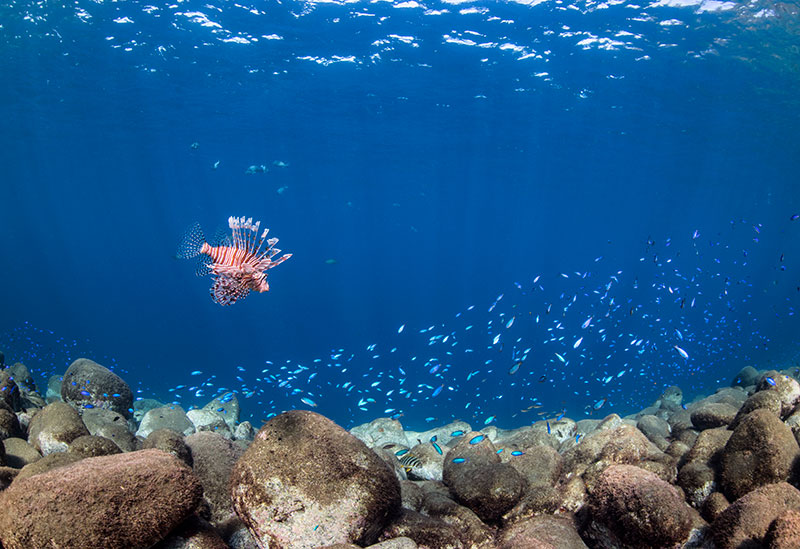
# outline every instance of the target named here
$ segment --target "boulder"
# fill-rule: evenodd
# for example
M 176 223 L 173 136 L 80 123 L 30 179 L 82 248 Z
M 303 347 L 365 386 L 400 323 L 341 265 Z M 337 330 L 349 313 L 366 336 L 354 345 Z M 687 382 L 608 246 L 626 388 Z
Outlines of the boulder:
M 23 433 L 17 415 L 8 407 L 0 405 L 0 441 L 13 437 L 18 438 L 23 438 Z
M 84 435 L 72 441 L 69 446 L 67 452 L 79 454 L 82 457 L 94 457 L 117 454 L 122 452 L 118 445 L 111 440 L 102 436 Z
M 75 408 L 63 402 L 55 402 L 48 405 L 37 413 L 32 419 L 29 427 L 28 440 L 35 448 L 45 456 L 53 452 L 66 452 L 70 443 L 78 437 L 90 434 Z
M 790 428 L 783 424 L 779 418 L 766 409 L 757 409 L 744 417 L 734 431 L 724 448 L 721 458 L 721 486 L 726 496 L 733 501 L 758 487 L 787 480 L 800 453 L 800 448 Z
M 756 392 L 767 391 L 771 391 L 776 393 L 781 403 L 781 417 L 787 417 L 794 411 L 800 401 L 800 383 L 791 377 L 773 370 L 765 373 L 758 382 L 756 388 Z
M 250 442 L 254 439 L 255 435 L 255 431 L 252 425 L 249 421 L 244 421 L 236 426 L 233 436 L 234 440 Z
M 138 430 L 136 433 L 136 437 L 147 438 L 150 433 L 159 429 L 170 429 L 182 435 L 188 435 L 195 432 L 195 427 L 186 415 L 182 407 L 175 405 L 169 405 L 151 409 L 145 413 L 142 419 Z
M 131 389 L 122 379 L 107 368 L 89 359 L 79 358 L 70 365 L 63 377 L 61 388 L 61 396 L 63 401 L 74 405 L 79 408 L 91 409 L 96 408 L 111 410 L 127 417 L 132 416 L 133 395 Z
M 41 454 L 31 445 L 24 439 L 11 437 L 1 441 L 4 448 L 6 465 L 19 469 L 42 458 Z
M 171 532 L 168 537 L 151 548 L 154 549 L 228 549 L 229 547 L 212 526 L 205 520 L 195 515 L 192 515 Z
M 210 523 L 215 524 L 230 519 L 234 513 L 231 502 L 230 487 L 229 483 L 231 472 L 235 464 L 244 452 L 239 446 L 219 434 L 210 432 L 198 432 L 185 438 L 185 443 L 191 453 L 193 463 L 192 467 L 195 474 L 203 485 L 205 497 L 209 504 L 211 510 Z
M 80 416 L 90 433 L 95 436 L 103 437 L 112 441 L 123 451 L 132 451 L 138 449 L 136 440 L 132 430 L 135 430 L 135 424 L 131 425 L 124 415 L 108 409 L 97 408 L 95 409 L 83 409 Z
M 700 430 L 711 429 L 721 427 L 725 427 L 734 421 L 738 408 L 726 402 L 710 402 L 694 409 L 691 413 L 691 420 L 694 426 Z
M 409 447 L 414 441 L 408 439 L 400 422 L 396 420 L 388 418 L 378 418 L 368 423 L 351 428 L 350 433 L 370 447 L 377 447 L 392 443 L 398 445 Z
M 764 538 L 764 547 L 771 549 L 790 549 L 800 547 L 800 511 L 795 509 L 788 509 L 779 515 L 771 524 Z
M 234 432 L 240 416 L 240 405 L 235 392 L 227 392 L 222 395 L 214 399 L 203 407 L 204 411 L 212 412 L 220 416 L 225 422 L 230 432 Z
M 712 525 L 713 539 L 718 549 L 737 549 L 749 547 L 763 547 L 763 541 L 772 522 L 788 509 L 800 510 L 800 491 L 787 483 L 781 482 L 759 487 L 738 499 L 721 512 Z
M 407 537 L 411 539 L 421 548 L 450 549 L 466 549 L 467 545 L 462 541 L 459 529 L 439 519 L 436 519 L 408 509 L 402 509 L 400 514 L 385 530 L 381 535 L 381 541 L 399 537 Z
M 671 433 L 670 425 L 667 421 L 654 415 L 644 415 L 637 420 L 637 427 L 659 450 L 664 451 L 669 445 L 667 439 Z
M 472 511 L 466 507 L 458 504 L 449 497 L 441 493 L 431 491 L 425 493 L 420 509 L 422 513 L 432 518 L 439 519 L 448 524 L 454 526 L 459 530 L 462 541 L 469 547 L 482 547 L 491 544 L 494 538 L 494 532 Z
M 183 436 L 170 429 L 159 429 L 151 432 L 142 444 L 142 449 L 156 448 L 173 455 L 192 468 L 193 462 L 192 453 L 185 441 Z M 225 481 L 227 485 L 227 476 Z
M 609 467 L 602 472 L 590 493 L 590 508 L 592 519 L 607 527 L 619 540 L 633 547 L 647 548 L 671 546 L 687 539 L 692 528 L 693 520 L 690 509 L 672 486 L 651 473 L 632 465 L 615 465 Z
M 5 549 L 43 549 L 53 547 L 70 547 L 116 549 L 143 549 L 151 547 L 192 514 L 202 497 L 202 487 L 189 468 L 170 455 L 157 450 L 144 451 L 91 458 L 25 479 L 16 479 L 8 489 L 0 493 L 0 508 L 15 511 L 0 513 L 0 540 Z
M 231 475 L 231 497 L 234 509 L 259 544 L 274 549 L 288 548 L 303 549 L 338 543 L 352 543 L 363 545 L 375 542 L 387 524 L 399 512 L 401 499 L 399 482 L 393 473 L 378 456 L 361 441 L 325 417 L 309 411 L 295 410 L 275 416 L 261 428 L 252 443 L 235 465 Z
M 210 411 L 205 409 L 192 409 L 185 413 L 187 417 L 192 423 L 196 432 L 214 432 L 231 440 L 232 434 L 227 423 L 225 418 L 220 414 L 214 411 Z
M 739 371 L 739 373 L 733 378 L 732 386 L 750 387 L 756 384 L 760 375 L 758 371 L 753 366 L 746 366 Z
M 15 382 L 11 373 L 8 369 L 0 370 L 0 404 L 4 404 L 13 411 L 19 411 L 21 399 L 20 394 L 20 390 Z
M 539 515 L 514 524 L 503 529 L 498 536 L 498 549 L 588 549 L 579 534 L 571 517 L 567 516 Z

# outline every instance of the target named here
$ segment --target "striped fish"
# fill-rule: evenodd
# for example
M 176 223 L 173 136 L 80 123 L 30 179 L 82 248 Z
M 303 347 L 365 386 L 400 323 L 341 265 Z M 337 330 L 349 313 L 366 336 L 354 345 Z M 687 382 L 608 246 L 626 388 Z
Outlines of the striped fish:
M 408 453 L 399 459 L 400 464 L 405 468 L 406 473 L 410 473 L 415 467 L 419 467 L 422 465 L 422 461 L 417 457 L 410 453 Z
M 265 292 L 269 290 L 266 272 L 292 256 L 286 253 L 278 259 L 273 258 L 282 251 L 274 246 L 279 242 L 277 238 L 266 239 L 269 229 L 265 229 L 259 238 L 260 221 L 253 223 L 252 218 L 230 217 L 227 223 L 232 232 L 232 238 L 221 238 L 217 245 L 208 244 L 198 222 L 187 228 L 176 257 L 184 259 L 198 257 L 199 261 L 196 273 L 200 276 L 211 274 L 214 280 L 210 291 L 213 301 L 223 306 L 230 305 L 247 296 L 250 291 Z

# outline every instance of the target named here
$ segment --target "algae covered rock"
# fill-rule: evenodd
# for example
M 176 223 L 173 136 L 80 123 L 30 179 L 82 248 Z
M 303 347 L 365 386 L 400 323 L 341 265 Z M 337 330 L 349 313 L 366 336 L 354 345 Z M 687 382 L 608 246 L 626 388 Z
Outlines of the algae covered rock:
M 24 479 L 17 478 L 8 489 L 0 493 L 0 508 L 14 511 L 0 513 L 0 541 L 5 549 L 43 549 L 53 547 L 124 549 L 143 549 L 151 547 L 192 514 L 202 497 L 202 488 L 190 469 L 172 456 L 157 450 L 135 452 L 90 458 Z
M 77 411 L 71 405 L 61 402 L 55 402 L 48 405 L 37 413 L 32 419 L 29 427 L 28 440 L 33 446 L 45 456 L 53 452 L 66 452 L 70 443 L 78 437 L 90 434 Z
M 692 528 L 692 516 L 689 508 L 675 489 L 652 473 L 631 465 L 615 465 L 607 468 L 599 476 L 590 494 L 590 506 L 592 518 L 605 526 L 620 540 L 629 546 L 642 548 L 671 546 L 687 538 Z
M 260 429 L 254 440 L 236 464 L 231 475 L 231 498 L 234 509 L 261 547 L 304 549 L 339 543 L 352 543 L 364 545 L 377 541 L 378 536 L 392 518 L 399 512 L 401 499 L 399 482 L 393 473 L 379 457 L 362 442 L 328 419 L 314 412 L 295 410 L 274 417 Z
M 127 417 L 132 416 L 133 394 L 127 383 L 109 369 L 89 359 L 81 358 L 73 362 L 64 374 L 61 386 L 61 396 L 64 402 L 70 403 L 80 408 L 100 408 L 114 411 Z

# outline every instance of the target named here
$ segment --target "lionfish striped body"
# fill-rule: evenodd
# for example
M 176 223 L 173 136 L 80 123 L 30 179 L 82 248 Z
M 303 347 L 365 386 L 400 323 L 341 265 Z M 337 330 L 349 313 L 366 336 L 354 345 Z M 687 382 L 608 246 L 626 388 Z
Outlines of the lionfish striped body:
M 269 229 L 265 229 L 259 238 L 260 221 L 253 223 L 252 218 L 230 217 L 228 223 L 232 233 L 232 238 L 225 237 L 215 245 L 207 243 L 200 226 L 197 222 L 189 228 L 183 238 L 177 257 L 182 258 L 200 257 L 197 272 L 198 276 L 209 274 L 215 279 L 210 291 L 213 300 L 223 306 L 232 304 L 248 295 L 250 291 L 265 292 L 269 290 L 266 272 L 292 256 L 286 253 L 278 259 L 273 258 L 282 251 L 274 247 L 279 239 L 275 238 L 266 239 Z

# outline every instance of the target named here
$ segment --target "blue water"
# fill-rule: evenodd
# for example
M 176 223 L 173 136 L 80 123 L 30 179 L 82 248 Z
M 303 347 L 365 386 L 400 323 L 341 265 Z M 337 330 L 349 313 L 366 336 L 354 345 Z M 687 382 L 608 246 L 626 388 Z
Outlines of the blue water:
M 798 11 L 787 4 L 670 0 L 652 4 L 634 2 L 379 2 L 77 2 L 67 5 L 15 0 L 0 7 L 0 285 L 0 346 L 8 362 L 23 361 L 43 380 L 85 355 L 119 372 L 140 396 L 198 407 L 225 390 L 237 390 L 244 416 L 256 422 L 313 399 L 317 410 L 346 426 L 393 414 L 412 429 L 457 418 L 512 427 L 565 411 L 572 417 L 639 410 L 675 383 L 690 397 L 729 383 L 741 366 L 786 367 L 796 358 L 800 278 L 800 152 Z M 195 278 L 193 262 L 174 259 L 181 232 L 196 220 L 211 234 L 233 214 L 258 219 L 293 257 L 269 273 L 270 290 L 224 308 L 210 301 L 210 278 Z M 250 165 L 267 165 L 268 173 L 245 174 Z

